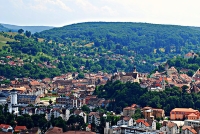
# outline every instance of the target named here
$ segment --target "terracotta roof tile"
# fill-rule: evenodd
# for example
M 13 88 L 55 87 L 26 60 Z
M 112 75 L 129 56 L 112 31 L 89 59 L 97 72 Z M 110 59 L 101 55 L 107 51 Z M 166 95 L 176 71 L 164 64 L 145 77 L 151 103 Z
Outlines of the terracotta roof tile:
M 1 130 L 2 128 L 7 129 L 9 128 L 7 127 L 11 126 L 6 124 L 1 124 L 0 126 Z
M 27 130 L 26 126 L 16 126 L 15 129 L 15 131 L 26 130 Z

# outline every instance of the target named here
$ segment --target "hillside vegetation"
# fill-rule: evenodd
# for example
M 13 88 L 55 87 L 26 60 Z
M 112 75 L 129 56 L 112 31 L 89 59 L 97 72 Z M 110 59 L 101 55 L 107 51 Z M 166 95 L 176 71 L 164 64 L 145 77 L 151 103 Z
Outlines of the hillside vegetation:
M 128 83 L 123 83 L 119 81 L 115 81 L 114 83 L 110 81 L 109 81 L 104 85 L 100 86 L 96 88 L 95 93 L 99 97 L 112 100 L 110 105 L 109 103 L 109 105 L 108 110 L 117 112 L 121 112 L 122 108 L 127 107 L 125 106 L 130 106 L 133 104 L 139 104 L 143 107 L 148 106 L 155 108 L 161 108 L 165 110 L 165 114 L 168 116 L 170 115 L 170 111 L 174 108 L 178 107 L 199 109 L 200 107 L 200 94 L 193 93 L 189 94 L 184 90 L 181 91 L 180 89 L 176 87 L 170 88 L 166 88 L 163 92 L 159 92 L 155 91 L 150 92 L 146 89 L 141 88 L 139 84 L 138 83 L 134 83 L 126 82 Z
M 96 54 L 100 53 L 109 54 L 109 53 L 118 54 L 129 57 L 133 56 L 134 60 L 134 64 L 140 68 L 143 72 L 151 70 L 154 63 L 166 61 L 168 59 L 178 55 L 183 55 L 189 51 L 193 50 L 198 52 L 200 49 L 199 45 L 200 39 L 200 33 L 199 28 L 193 27 L 180 26 L 170 25 L 163 25 L 142 23 L 110 22 L 89 22 L 87 23 L 82 23 L 70 25 L 59 28 L 53 28 L 53 29 L 41 32 L 38 36 L 46 39 L 55 41 L 55 42 L 63 44 L 69 47 L 74 46 L 83 48 L 86 44 L 93 43 L 95 44 L 90 46 L 89 51 Z M 130 70 L 131 68 L 125 66 L 125 70 Z M 149 68 L 146 68 L 142 65 L 145 64 Z M 127 62 L 124 63 L 127 64 Z
M 0 59 L 2 63 L 0 66 L 0 75 L 8 77 L 31 77 L 36 78 L 53 77 L 57 75 L 69 72 L 95 72 L 102 71 L 110 73 L 113 73 L 117 71 L 124 71 L 128 72 L 133 70 L 134 66 L 136 66 L 139 72 L 150 72 L 158 66 L 169 59 L 172 59 L 173 57 L 182 56 L 192 50 L 195 52 L 199 52 L 200 33 L 199 28 L 167 25 L 160 25 L 141 23 L 136 23 L 114 22 L 110 23 L 106 22 L 90 22 L 86 23 L 75 24 L 59 28 L 55 28 L 39 33 L 32 34 L 28 31 L 22 31 L 22 33 L 12 32 L 0 32 Z M 194 64 L 191 66 L 183 66 L 186 67 L 190 67 L 194 72 L 197 67 L 198 58 L 192 62 L 188 62 Z M 25 65 L 16 66 L 14 62 L 21 62 L 22 59 Z M 5 56 L 10 56 L 13 58 L 6 59 Z M 174 66 L 175 61 L 174 61 L 169 64 Z

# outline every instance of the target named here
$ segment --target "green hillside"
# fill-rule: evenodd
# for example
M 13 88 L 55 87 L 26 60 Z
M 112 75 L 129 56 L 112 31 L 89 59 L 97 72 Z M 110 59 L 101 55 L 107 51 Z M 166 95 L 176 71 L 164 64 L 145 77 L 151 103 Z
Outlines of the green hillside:
M 52 40 L 58 43 L 64 44 L 72 49 L 72 47 L 81 47 L 78 52 L 82 52 L 86 44 L 92 43 L 95 44 L 87 48 L 92 53 L 99 54 L 103 53 L 109 55 L 109 53 L 123 55 L 124 58 L 133 57 L 134 59 L 134 63 L 139 69 L 139 70 L 144 72 L 153 69 L 153 64 L 163 62 L 178 55 L 183 55 L 188 52 L 192 50 L 196 52 L 200 51 L 199 43 L 200 41 L 200 33 L 199 28 L 195 27 L 180 26 L 172 25 L 151 24 L 145 23 L 118 22 L 88 22 L 86 23 L 82 23 L 69 25 L 59 28 L 54 28 L 50 30 L 44 31 L 40 33 L 37 36 L 44 38 L 48 40 Z M 130 70 L 131 68 L 123 66 L 115 66 L 121 69 Z M 130 62 L 125 62 L 126 65 Z
M 114 23 L 100 22 L 90 22 L 88 23 L 83 23 L 66 26 L 60 28 L 56 28 L 38 33 L 32 34 L 28 32 L 21 33 L 5 32 L 0 32 L 0 56 L 4 63 L 0 65 L 0 76 L 5 76 L 9 78 L 18 77 L 31 77 L 36 78 L 53 77 L 59 74 L 70 72 L 95 72 L 102 71 L 110 73 L 113 73 L 117 71 L 132 71 L 135 65 L 139 72 L 150 72 L 164 62 L 175 57 L 180 57 L 192 50 L 196 53 L 200 50 L 199 44 L 200 40 L 200 33 L 199 28 L 167 25 L 160 25 L 141 23 L 130 23 L 118 22 Z M 187 67 L 193 71 L 198 67 L 198 58 L 190 63 L 195 64 Z M 24 65 L 22 66 L 13 65 L 15 61 L 20 61 L 24 60 Z M 173 61 L 168 64 L 173 65 L 177 62 Z M 5 56 L 11 56 L 11 59 L 6 59 Z M 178 64 L 180 60 L 176 63 Z

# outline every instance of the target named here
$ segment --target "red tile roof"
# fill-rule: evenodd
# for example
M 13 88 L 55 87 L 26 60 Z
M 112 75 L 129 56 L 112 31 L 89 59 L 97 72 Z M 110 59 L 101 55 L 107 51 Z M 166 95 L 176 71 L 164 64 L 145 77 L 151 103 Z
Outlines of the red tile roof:
M 15 131 L 27 130 L 26 126 L 16 126 L 15 129 Z
M 138 123 L 136 124 L 141 123 L 147 127 L 149 127 L 150 126 L 148 122 L 147 122 L 143 119 L 139 119 L 135 122 Z
M 5 128 L 3 129 L 8 129 L 10 125 L 5 124 L 1 124 L 0 127 L 1 129 Z

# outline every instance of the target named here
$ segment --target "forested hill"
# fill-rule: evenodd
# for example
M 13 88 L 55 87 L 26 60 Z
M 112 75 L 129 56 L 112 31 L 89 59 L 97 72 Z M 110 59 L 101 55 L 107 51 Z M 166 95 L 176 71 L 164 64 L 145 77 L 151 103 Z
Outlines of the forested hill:
M 86 23 L 82 23 L 70 25 L 41 32 L 40 35 L 46 38 L 52 39 L 61 43 L 68 43 L 76 41 L 80 41 L 93 42 L 95 46 L 102 46 L 109 49 L 115 48 L 116 44 L 123 46 L 127 46 L 129 49 L 127 50 L 134 50 L 139 53 L 144 53 L 148 54 L 154 51 L 154 49 L 165 48 L 159 51 L 165 51 L 166 54 L 173 52 L 176 53 L 180 53 L 181 50 L 184 50 L 189 48 L 194 49 L 198 48 L 197 44 L 199 44 L 200 40 L 200 32 L 198 28 L 192 27 L 181 26 L 171 25 L 163 25 L 143 23 L 113 22 L 90 22 Z
M 199 28 L 195 27 L 180 26 L 174 25 L 168 25 L 154 24 L 142 23 L 120 22 L 89 22 L 83 23 L 74 24 L 41 32 L 37 36 L 63 44 L 69 47 L 70 46 L 81 47 L 87 44 L 92 44 L 91 48 L 96 54 L 96 48 L 100 51 L 105 50 L 104 53 L 111 52 L 111 53 L 124 55 L 129 57 L 132 56 L 134 57 L 134 64 L 142 70 L 139 71 L 149 71 L 153 68 L 153 64 L 163 62 L 175 56 L 179 55 L 183 55 L 187 53 L 192 50 L 196 52 L 200 51 L 199 42 L 200 44 L 200 33 Z M 146 64 L 145 66 L 140 64 Z

